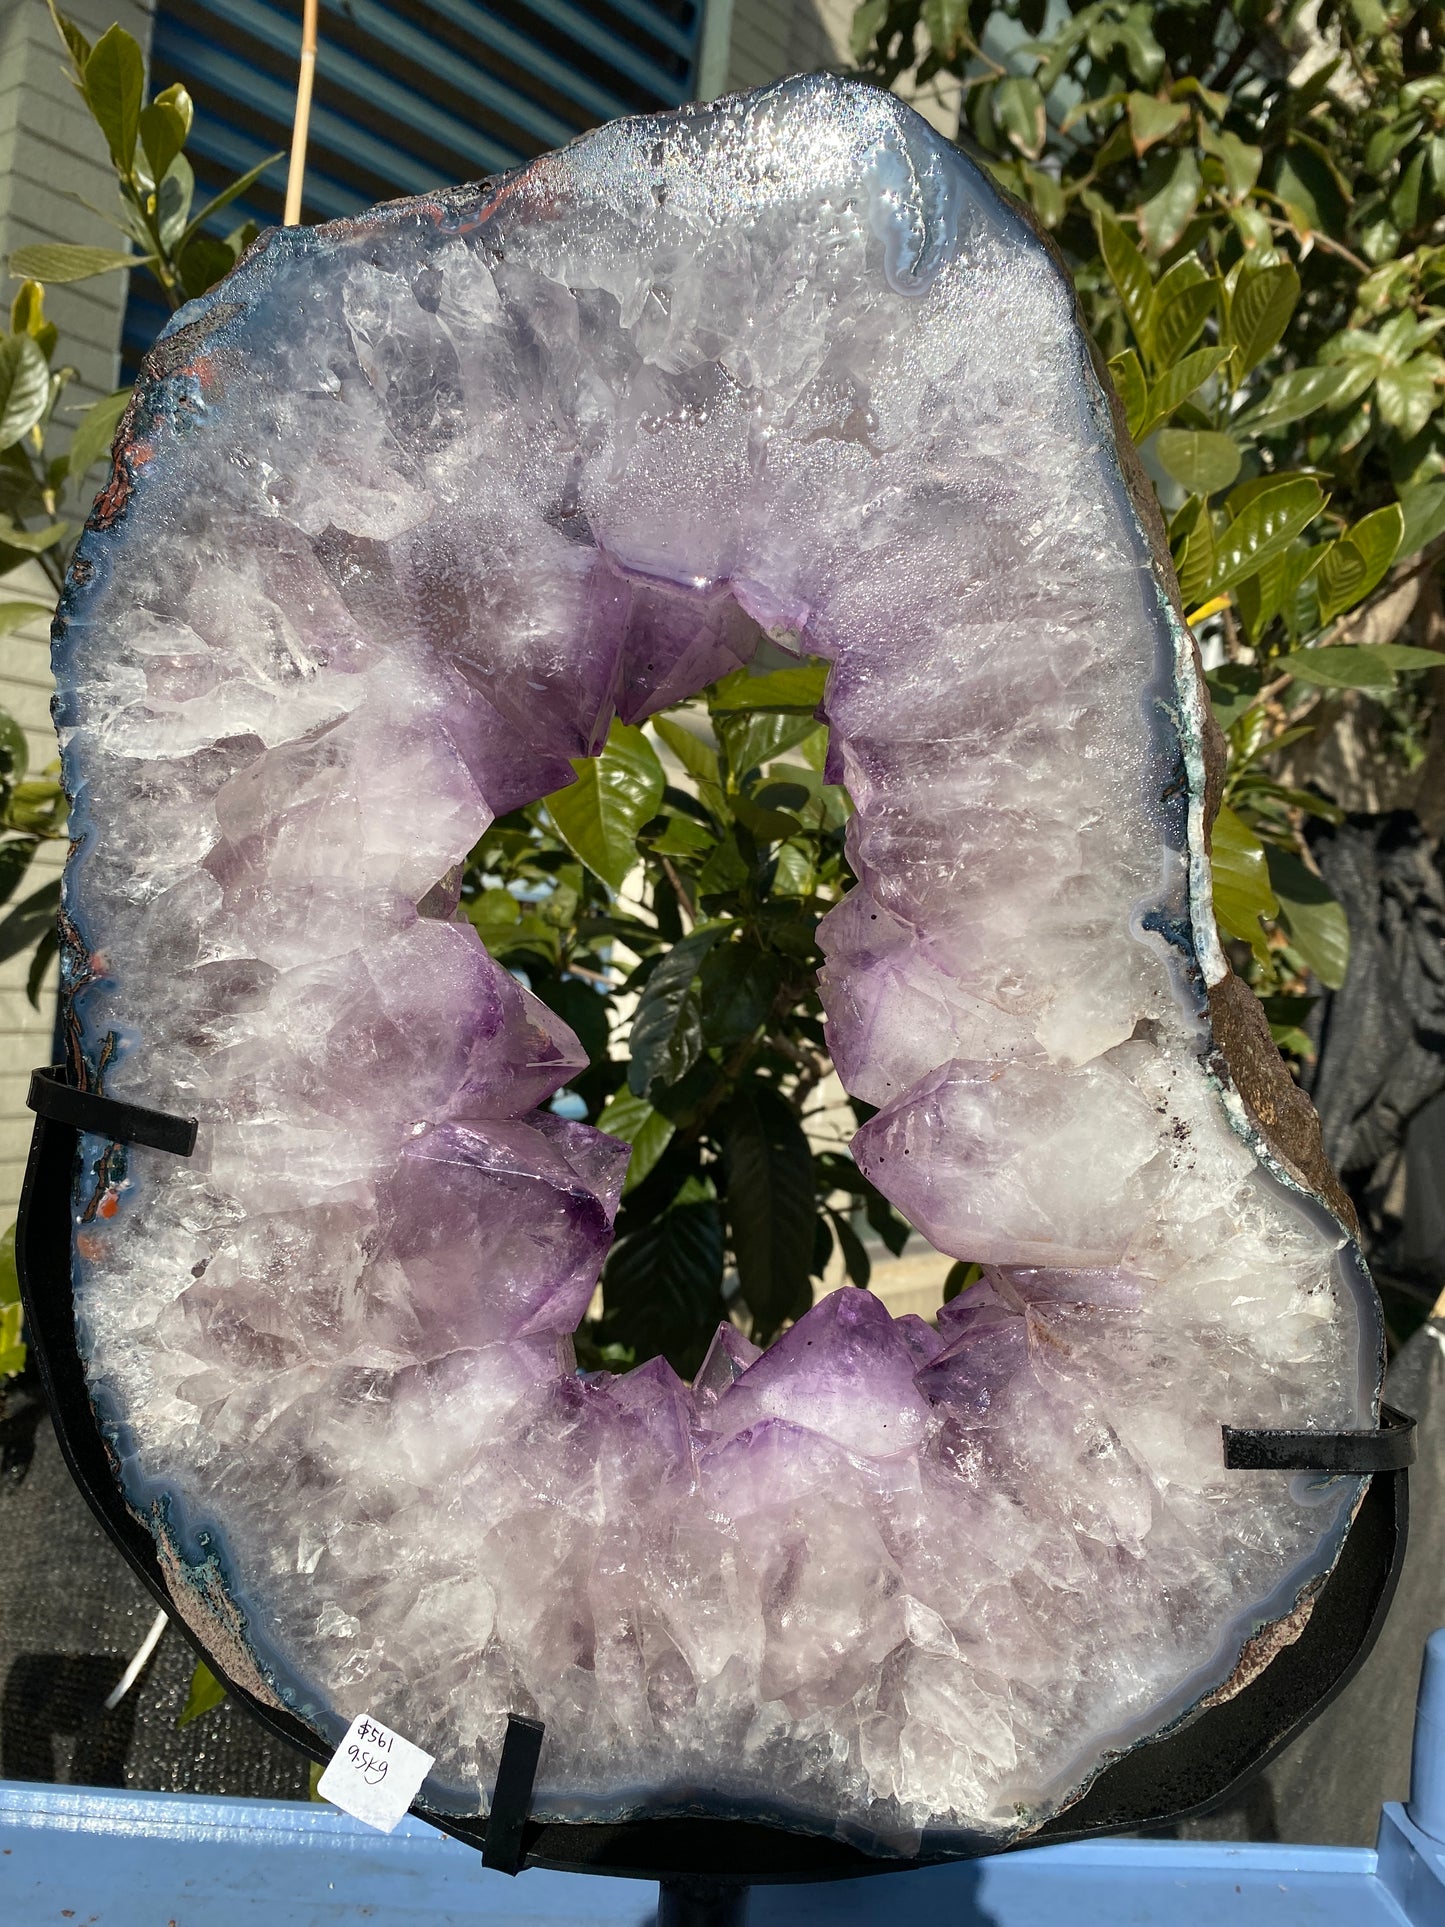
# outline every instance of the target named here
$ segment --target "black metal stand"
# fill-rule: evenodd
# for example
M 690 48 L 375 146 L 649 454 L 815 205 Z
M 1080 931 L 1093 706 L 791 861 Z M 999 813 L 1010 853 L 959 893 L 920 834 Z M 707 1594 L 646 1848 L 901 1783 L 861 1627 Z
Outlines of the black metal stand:
M 1236 1432 L 1226 1438 L 1227 1463 L 1237 1467 L 1358 1473 L 1369 1483 L 1334 1568 L 1319 1589 L 1302 1633 L 1240 1691 L 1106 1766 L 1077 1800 L 1018 1845 L 1029 1846 L 1155 1826 L 1215 1805 L 1283 1748 L 1353 1677 L 1374 1643 L 1394 1592 L 1405 1547 L 1412 1421 L 1388 1412 L 1380 1433 L 1331 1435 Z M 615 1823 L 556 1823 L 530 1818 L 531 1791 L 543 1738 L 540 1723 L 514 1717 L 509 1723 L 490 1820 L 444 1813 L 417 1803 L 414 1813 L 484 1853 L 487 1864 L 513 1874 L 530 1865 L 659 1881 L 659 1927 L 743 1927 L 749 1885 L 855 1877 L 968 1858 L 956 1839 L 925 1835 L 916 1857 L 890 1859 L 840 1841 L 761 1822 L 708 1818 L 661 1818 Z M 72 1292 L 73 1189 L 80 1131 L 187 1155 L 194 1144 L 195 1123 L 70 1088 L 63 1070 L 36 1072 L 29 1101 L 37 1116 L 20 1205 L 16 1254 L 29 1343 L 68 1466 L 97 1519 L 160 1605 L 175 1614 L 151 1530 L 126 1504 L 90 1399 L 77 1343 Z M 179 1614 L 172 1617 L 238 1704 L 313 1760 L 329 1760 L 332 1747 L 298 1715 L 241 1687 Z
M 672 1878 L 660 1882 L 657 1927 L 746 1927 L 750 1890 L 747 1886 L 700 1878 Z

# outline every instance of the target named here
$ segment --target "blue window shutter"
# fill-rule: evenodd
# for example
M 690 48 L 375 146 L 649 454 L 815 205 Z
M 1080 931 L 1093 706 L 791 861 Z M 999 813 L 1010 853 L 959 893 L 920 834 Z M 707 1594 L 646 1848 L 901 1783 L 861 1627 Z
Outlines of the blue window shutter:
M 309 222 L 338 218 L 376 202 L 505 171 L 611 117 L 673 108 L 692 97 L 705 0 L 405 0 L 322 0 L 317 73 L 310 128 L 303 218 Z M 188 148 L 197 176 L 197 204 L 274 151 L 284 155 L 214 225 L 223 233 L 249 217 L 265 227 L 281 219 L 300 40 L 298 0 L 158 0 L 152 40 L 151 89 L 181 81 L 196 100 L 196 118 Z M 135 275 L 126 316 L 123 358 L 130 375 L 166 317 L 158 291 Z

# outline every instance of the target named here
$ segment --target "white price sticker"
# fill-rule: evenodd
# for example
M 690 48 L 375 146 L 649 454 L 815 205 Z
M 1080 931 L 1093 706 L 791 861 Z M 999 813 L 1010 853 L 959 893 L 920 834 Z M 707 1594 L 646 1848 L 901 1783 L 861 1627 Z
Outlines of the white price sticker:
M 322 1797 L 364 1823 L 389 1834 L 409 1809 L 435 1759 L 369 1715 L 356 1717 L 316 1785 Z

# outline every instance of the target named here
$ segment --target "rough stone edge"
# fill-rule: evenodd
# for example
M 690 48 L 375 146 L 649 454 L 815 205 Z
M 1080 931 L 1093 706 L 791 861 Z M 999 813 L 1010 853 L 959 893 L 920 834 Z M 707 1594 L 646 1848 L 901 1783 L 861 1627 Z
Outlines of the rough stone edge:
M 1210 1069 L 1225 1094 L 1238 1098 L 1249 1135 L 1257 1138 L 1289 1181 L 1326 1205 L 1358 1250 L 1360 1224 L 1352 1201 L 1324 1152 L 1321 1123 L 1309 1097 L 1295 1082 L 1273 1040 L 1262 1004 L 1233 968 L 1220 945 L 1223 974 L 1206 986 Z M 1030 205 L 998 183 L 980 159 L 960 147 L 1049 256 L 1069 291 L 1075 323 L 1110 418 L 1120 475 L 1150 554 L 1155 579 L 1175 619 L 1176 635 L 1188 639 L 1188 657 L 1176 652 L 1176 684 L 1187 661 L 1193 672 L 1194 698 L 1203 775 L 1202 822 L 1205 858 L 1212 858 L 1212 828 L 1222 802 L 1228 747 L 1209 698 L 1198 642 L 1187 621 L 1162 510 L 1127 423 L 1127 414 L 1103 356 L 1083 314 L 1072 272 L 1058 243 Z M 1304 1584 L 1292 1607 L 1245 1638 L 1232 1673 L 1163 1732 L 1188 1724 L 1205 1711 L 1235 1697 L 1302 1635 L 1317 1599 L 1342 1553 L 1347 1531 L 1329 1568 Z M 1056 1804 L 1059 1812 L 1076 1802 L 1099 1775 L 1097 1771 Z M 1349 1519 L 1352 1526 L 1370 1482 L 1363 1480 Z M 1377 1398 L 1383 1384 L 1383 1357 L 1377 1373 Z
M 154 1515 L 143 1520 L 155 1538 L 158 1564 L 177 1613 L 208 1655 L 213 1654 L 226 1678 L 274 1711 L 289 1711 L 265 1674 L 246 1639 L 244 1617 L 227 1591 L 217 1567 L 210 1563 L 195 1566 L 183 1559 L 162 1517 Z
M 1354 1206 L 1325 1154 L 1320 1123 L 1310 1099 L 1295 1082 L 1273 1040 L 1260 1002 L 1225 958 L 1223 976 L 1207 986 L 1212 1068 L 1242 1099 L 1250 1121 L 1290 1177 L 1302 1188 L 1317 1194 L 1356 1241 L 1360 1228 Z M 1211 707 L 1197 640 L 1187 622 L 1161 507 L 1128 428 L 1126 413 L 1098 345 L 1086 326 L 1070 269 L 1058 244 L 1031 208 L 988 176 L 989 180 L 1049 255 L 1068 286 L 1073 301 L 1074 318 L 1112 422 L 1120 472 L 1153 563 L 1155 577 L 1189 645 L 1200 724 L 1199 747 L 1204 772 L 1203 825 L 1206 857 L 1212 854 L 1212 827 L 1221 805 L 1228 751 L 1225 738 Z

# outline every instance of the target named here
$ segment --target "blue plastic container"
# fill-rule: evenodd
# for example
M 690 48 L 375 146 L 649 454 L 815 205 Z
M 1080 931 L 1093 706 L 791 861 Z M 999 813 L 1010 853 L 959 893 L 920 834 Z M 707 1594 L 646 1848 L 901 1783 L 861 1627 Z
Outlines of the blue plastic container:
M 209 1798 L 0 1782 L 0 1927 L 329 1927 L 646 1927 L 656 1918 L 657 1889 L 647 1882 L 530 1871 L 516 1879 L 486 1871 L 477 1854 L 413 1818 L 383 1836 L 327 1806 Z M 1108 1840 L 1049 1847 L 893 1876 L 752 1890 L 750 1927 L 1114 1927 L 1445 1927 L 1445 1632 L 1443 1628 L 1428 1641 L 1421 1679 L 1409 1805 L 1383 1808 L 1376 1849 Z

